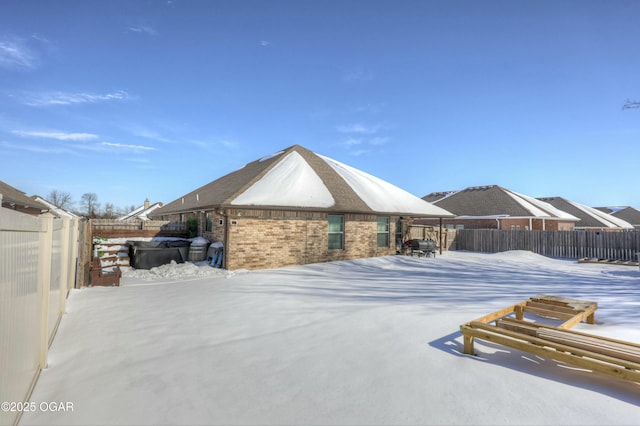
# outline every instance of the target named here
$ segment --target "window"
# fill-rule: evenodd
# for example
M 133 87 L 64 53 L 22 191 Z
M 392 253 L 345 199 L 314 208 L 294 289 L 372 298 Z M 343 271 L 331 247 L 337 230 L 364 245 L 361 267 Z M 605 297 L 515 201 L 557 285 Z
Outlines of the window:
M 205 216 L 205 231 L 208 232 L 212 232 L 213 228 L 212 212 L 207 212 Z
M 389 217 L 377 217 L 377 247 L 389 247 Z
M 402 246 L 403 241 L 402 222 L 403 221 L 399 219 L 396 223 L 395 235 L 397 244 Z
M 344 243 L 344 217 L 340 215 L 328 215 L 328 249 L 343 249 Z

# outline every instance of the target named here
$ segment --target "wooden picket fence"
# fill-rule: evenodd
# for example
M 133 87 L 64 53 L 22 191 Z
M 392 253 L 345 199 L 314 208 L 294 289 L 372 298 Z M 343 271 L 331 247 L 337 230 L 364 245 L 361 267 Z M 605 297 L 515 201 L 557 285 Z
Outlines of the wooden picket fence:
M 603 259 L 623 261 L 637 261 L 637 252 L 640 252 L 640 231 L 608 232 L 564 231 L 540 231 L 530 230 L 526 231 L 485 229 L 465 229 L 458 230 L 455 237 L 454 246 L 456 250 L 465 250 L 479 252 L 500 252 L 512 250 L 525 250 L 550 257 L 576 259 L 588 258 L 593 259 Z
M 182 236 L 187 234 L 187 224 L 182 222 L 158 221 L 154 221 L 150 220 L 144 221 L 134 219 L 125 221 L 106 219 L 92 219 L 90 222 L 93 235 L 103 236 L 102 234 L 108 234 L 112 237 L 116 237 L 121 236 L 125 237 L 130 236 Z

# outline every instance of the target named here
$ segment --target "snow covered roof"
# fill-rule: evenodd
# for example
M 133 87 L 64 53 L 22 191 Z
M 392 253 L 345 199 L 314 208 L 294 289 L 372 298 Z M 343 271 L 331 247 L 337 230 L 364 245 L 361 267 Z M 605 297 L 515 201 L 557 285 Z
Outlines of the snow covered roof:
M 67 218 L 72 219 L 79 218 L 79 216 L 69 211 L 56 206 L 38 195 L 35 195 L 31 198 L 42 204 L 48 208 L 49 212 L 60 218 Z
M 608 214 L 612 214 L 620 211 L 628 207 L 618 206 L 609 206 L 605 207 L 593 207 Z
M 544 201 L 539 199 L 514 192 L 513 191 L 505 190 L 512 197 L 530 211 L 531 211 L 534 217 L 555 217 L 568 220 L 576 220 L 579 219 L 563 210 L 557 208 L 550 203 Z
M 640 227 L 640 211 L 632 207 L 628 206 L 618 206 L 614 207 L 595 207 L 599 210 L 609 214 L 613 216 L 626 221 L 631 224 L 635 227 Z
M 31 198 L 24 193 L 0 180 L 0 194 L 2 194 L 2 207 L 11 207 L 15 206 L 22 207 L 29 209 L 34 209 L 36 213 L 48 210 L 46 206 Z
M 295 145 L 250 163 L 238 170 L 205 185 L 167 204 L 155 212 L 155 216 L 219 207 L 258 207 L 262 208 L 320 210 L 359 213 L 383 213 L 425 217 L 454 217 L 451 213 L 376 177 L 327 157 L 315 153 L 299 145 Z
M 123 216 L 119 217 L 117 220 L 123 221 L 132 219 L 149 220 L 149 215 L 156 210 L 164 204 L 162 202 L 158 202 L 148 206 L 148 201 L 144 201 L 146 203 Z
M 427 195 L 421 198 L 424 200 L 431 203 L 434 203 L 454 194 L 459 191 L 445 191 L 441 192 L 434 192 Z
M 591 207 L 559 197 L 548 197 L 540 199 L 553 205 L 558 208 L 566 211 L 581 219 L 575 224 L 576 228 L 612 228 L 633 229 L 634 226 L 624 220 L 595 208 Z
M 454 213 L 459 217 L 526 217 L 575 221 L 580 219 L 541 200 L 506 189 L 497 185 L 469 187 L 463 190 L 428 194 L 425 198 L 437 199 L 433 203 Z

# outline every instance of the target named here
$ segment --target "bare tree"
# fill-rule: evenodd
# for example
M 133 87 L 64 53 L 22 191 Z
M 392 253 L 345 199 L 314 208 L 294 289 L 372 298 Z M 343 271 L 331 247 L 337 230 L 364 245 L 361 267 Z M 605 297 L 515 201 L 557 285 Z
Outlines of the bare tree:
M 73 204 L 71 194 L 67 192 L 55 190 L 52 190 L 48 197 L 48 201 L 59 208 L 69 210 Z
M 106 203 L 105 206 L 103 214 L 103 218 L 107 219 L 111 219 L 115 218 L 117 213 L 115 208 L 113 204 L 111 203 Z
M 81 198 L 81 208 L 83 208 L 89 218 L 96 218 L 99 208 L 99 204 L 97 200 L 97 195 L 94 193 L 84 193 Z

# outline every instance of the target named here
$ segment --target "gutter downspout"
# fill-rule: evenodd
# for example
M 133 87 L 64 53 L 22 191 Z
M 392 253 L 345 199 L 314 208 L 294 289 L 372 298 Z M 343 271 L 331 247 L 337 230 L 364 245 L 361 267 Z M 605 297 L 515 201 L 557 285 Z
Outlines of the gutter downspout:
M 441 216 L 439 219 L 439 254 L 442 255 L 443 231 L 443 219 Z
M 230 230 L 229 215 L 227 210 L 225 208 L 224 212 L 225 220 L 225 243 L 226 247 L 224 247 L 223 258 L 224 263 L 227 270 L 228 270 L 229 266 L 228 261 L 230 249 Z
M 497 225 L 497 229 L 499 230 L 501 229 L 500 220 L 499 218 L 496 218 Z
M 224 237 L 223 248 L 223 264 L 221 265 L 224 269 L 228 269 L 229 235 L 229 220 L 228 215 L 226 209 L 220 209 L 219 213 L 224 219 L 224 228 L 223 233 Z

